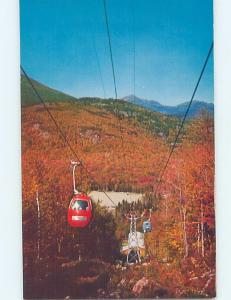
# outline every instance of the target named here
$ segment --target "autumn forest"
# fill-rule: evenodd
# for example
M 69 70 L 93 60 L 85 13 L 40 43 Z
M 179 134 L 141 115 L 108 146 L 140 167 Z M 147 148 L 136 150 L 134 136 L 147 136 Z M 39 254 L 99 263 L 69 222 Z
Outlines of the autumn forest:
M 67 210 L 72 194 L 72 177 L 70 161 L 76 159 L 66 143 L 62 138 L 44 107 L 38 100 L 22 74 L 22 130 L 23 216 L 24 286 L 24 298 L 124 298 L 211 297 L 215 296 L 215 227 L 214 204 L 214 131 L 213 116 L 204 110 L 195 117 L 187 120 L 165 173 L 160 183 L 158 179 L 181 122 L 180 118 L 164 115 L 121 100 L 90 98 L 75 99 L 33 81 L 36 88 L 44 99 L 49 110 L 65 134 L 66 138 L 87 168 L 80 167 L 77 172 L 78 188 L 86 193 L 97 191 L 129 192 L 143 194 L 142 199 L 131 205 L 124 200 L 114 208 L 106 207 L 99 201 L 93 201 L 94 218 L 87 228 L 79 229 L 71 228 L 67 222 Z M 129 224 L 123 216 L 132 209 L 140 213 L 152 207 L 151 221 L 153 230 L 145 235 L 145 251 L 139 264 L 126 265 L 126 260 L 120 250 L 121 244 L 129 233 Z M 40 209 L 39 224 L 36 198 L 39 197 Z M 137 227 L 140 232 L 142 223 L 138 221 Z M 123 137 L 123 144 L 121 140 L 121 132 Z

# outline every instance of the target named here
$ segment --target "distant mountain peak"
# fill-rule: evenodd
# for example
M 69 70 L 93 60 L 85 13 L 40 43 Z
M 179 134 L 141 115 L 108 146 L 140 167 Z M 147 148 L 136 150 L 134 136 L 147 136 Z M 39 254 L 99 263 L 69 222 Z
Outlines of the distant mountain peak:
M 158 101 L 145 99 L 139 97 L 133 94 L 123 97 L 123 99 L 130 102 L 133 101 L 148 101 L 154 103 L 160 104 L 161 105 Z
M 134 104 L 144 107 L 153 111 L 156 111 L 164 114 L 171 115 L 179 117 L 183 116 L 187 108 L 189 102 L 185 102 L 174 106 L 163 105 L 158 102 L 159 101 L 143 99 L 133 95 L 129 95 L 123 98 L 123 99 Z M 214 105 L 215 104 L 206 102 L 195 100 L 192 103 L 188 116 L 191 118 L 197 116 L 203 109 L 212 115 L 214 111 Z

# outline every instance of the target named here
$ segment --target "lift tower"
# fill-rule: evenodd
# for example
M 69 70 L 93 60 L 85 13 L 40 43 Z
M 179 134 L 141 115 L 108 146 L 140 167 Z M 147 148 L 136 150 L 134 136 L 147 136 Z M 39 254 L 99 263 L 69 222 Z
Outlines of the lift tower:
M 130 222 L 130 230 L 128 238 L 128 248 L 127 259 L 127 263 L 136 263 L 141 262 L 140 255 L 139 243 L 136 227 L 137 220 L 141 218 L 142 217 L 137 217 L 135 213 L 132 212 L 127 218 Z

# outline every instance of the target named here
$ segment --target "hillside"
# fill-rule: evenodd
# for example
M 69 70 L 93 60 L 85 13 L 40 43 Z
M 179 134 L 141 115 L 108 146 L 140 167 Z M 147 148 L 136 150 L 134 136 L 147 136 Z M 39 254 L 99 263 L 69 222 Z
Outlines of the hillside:
M 110 113 L 117 114 L 123 119 L 127 119 L 130 122 L 137 122 L 144 128 L 149 132 L 155 133 L 163 138 L 167 139 L 172 129 L 174 132 L 181 121 L 177 118 L 172 116 L 168 116 L 164 114 L 150 110 L 138 105 L 129 102 L 124 100 L 117 100 L 116 102 L 112 99 L 106 99 L 106 100 L 98 98 L 80 98 L 81 103 L 87 106 L 91 106 L 106 110 Z
M 77 155 L 73 154 L 69 149 L 41 104 L 22 106 L 22 176 L 23 208 L 24 298 L 72 298 L 157 298 L 214 297 L 215 279 L 214 261 L 215 249 L 215 231 L 213 193 L 214 158 L 213 145 L 213 119 L 206 115 L 202 115 L 189 121 L 184 128 L 185 137 L 180 140 L 167 169 L 157 196 L 153 193 L 157 185 L 159 174 L 169 153 L 169 143 L 175 136 L 179 119 L 146 109 L 123 100 L 116 102 L 111 99 L 104 100 L 95 98 L 69 99 L 56 96 L 58 92 L 36 83 L 40 93 L 49 93 L 48 107 Z M 153 210 L 151 217 L 152 232 L 145 234 L 145 253 L 142 257 L 142 263 L 131 266 L 125 264 L 126 258 L 120 251 L 120 245 L 128 235 L 129 223 L 125 216 L 131 209 L 130 201 L 123 201 L 112 211 L 94 201 L 94 216 L 89 226 L 80 230 L 69 226 L 67 222 L 67 210 L 73 190 L 70 161 L 81 159 L 88 172 L 80 167 L 77 172 L 77 188 L 87 192 L 94 191 L 98 198 L 103 190 L 116 197 L 126 194 L 125 198 L 134 193 L 144 194 L 144 198 L 133 205 L 134 211 L 141 213 L 151 206 Z M 41 221 L 39 230 L 36 202 L 35 198 L 38 190 L 41 213 Z M 40 231 L 40 257 L 38 258 L 38 239 Z M 31 95 L 24 81 L 21 87 Z M 137 230 L 141 231 L 142 221 L 137 223 Z M 27 98 L 22 98 L 22 103 L 29 103 Z M 27 93 L 22 93 L 23 97 L 27 97 Z M 121 131 L 124 142 L 121 141 Z
M 174 106 L 169 106 L 163 105 L 156 101 L 139 98 L 133 95 L 131 95 L 124 97 L 124 101 L 125 100 L 134 104 L 144 107 L 148 109 L 168 115 L 170 115 L 178 117 L 182 117 L 184 114 L 187 108 L 188 104 L 188 102 L 182 103 L 178 105 Z M 189 112 L 188 117 L 191 118 L 198 116 L 201 111 L 206 111 L 210 114 L 213 115 L 214 111 L 214 107 L 213 103 L 210 103 L 199 101 L 194 100 L 192 104 Z
M 121 143 L 120 133 L 118 120 L 115 115 L 105 110 L 90 106 L 86 106 L 79 102 L 71 103 L 64 102 L 49 105 L 50 112 L 54 115 L 57 121 L 61 126 L 72 146 L 78 151 L 79 155 L 87 164 L 90 171 L 98 180 L 100 186 L 110 190 L 124 191 L 124 182 L 129 182 L 129 190 L 134 191 L 138 191 L 144 187 L 143 181 L 148 181 L 144 184 L 147 185 L 155 180 L 156 174 L 153 170 L 153 164 L 159 165 L 159 155 L 165 155 L 165 140 L 157 135 L 155 137 L 143 127 L 136 120 L 122 119 L 121 123 L 124 142 L 124 148 Z M 63 142 L 46 112 L 41 105 L 36 105 L 24 108 L 22 112 L 23 152 L 23 157 L 28 158 L 34 154 L 38 161 L 44 156 L 45 161 L 49 157 L 50 165 L 61 159 L 59 168 L 63 168 L 63 174 L 69 172 L 69 162 L 73 157 L 68 148 L 64 146 Z M 33 160 L 28 162 L 34 170 Z M 126 153 L 126 162 L 123 158 L 123 153 Z M 147 167 L 147 159 L 151 160 Z M 92 189 L 97 188 L 93 185 L 90 185 Z M 85 184 L 89 185 L 89 178 Z M 149 152 L 149 158 L 145 155 Z M 98 170 L 103 171 L 98 174 Z M 28 179 L 32 180 L 32 176 Z
M 75 100 L 75 98 L 66 94 L 56 90 L 48 87 L 32 79 L 31 79 L 35 87 L 39 92 L 42 97 L 45 101 L 46 102 L 52 102 L 67 101 L 71 101 Z M 24 108 L 24 106 L 28 106 L 40 103 L 37 97 L 34 93 L 30 85 L 24 75 L 21 74 L 21 104 Z
M 86 110 L 90 107 L 94 107 L 107 112 L 115 114 L 118 112 L 121 118 L 127 118 L 131 122 L 139 122 L 141 126 L 149 131 L 166 138 L 169 134 L 170 129 L 176 130 L 179 121 L 177 118 L 169 116 L 164 115 L 160 113 L 149 110 L 137 105 L 123 100 L 118 100 L 115 104 L 115 100 L 111 99 L 92 98 L 88 97 L 82 98 L 75 98 L 59 91 L 55 90 L 32 79 L 32 81 L 36 89 L 44 100 L 44 101 L 49 103 L 64 102 L 70 102 L 70 105 L 78 104 L 82 109 Z M 23 107 L 34 105 L 40 103 L 37 97 L 34 93 L 26 78 L 22 74 L 21 81 L 21 101 Z

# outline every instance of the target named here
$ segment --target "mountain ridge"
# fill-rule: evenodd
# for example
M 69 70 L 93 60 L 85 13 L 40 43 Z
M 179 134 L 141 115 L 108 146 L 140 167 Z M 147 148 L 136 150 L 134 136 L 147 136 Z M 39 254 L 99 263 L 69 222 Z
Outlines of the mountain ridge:
M 129 96 L 123 97 L 124 100 L 137 105 L 144 107 L 153 111 L 156 111 L 161 113 L 178 117 L 182 117 L 184 115 L 189 103 L 190 102 L 184 102 L 174 106 L 160 104 L 159 102 L 155 100 L 151 100 L 143 99 L 133 95 L 127 95 Z M 213 115 L 214 111 L 214 105 L 215 104 L 206 102 L 194 100 L 192 103 L 188 116 L 190 118 L 196 117 L 201 111 L 206 111 L 210 114 Z
M 45 102 L 56 102 L 73 100 L 77 100 L 76 98 L 58 90 L 51 88 L 48 86 L 38 81 L 31 78 L 30 79 L 34 86 L 39 92 L 40 96 L 43 98 Z M 25 76 L 21 74 L 21 103 L 22 107 L 28 106 L 36 104 L 40 104 L 40 102 L 37 96 L 36 96 L 29 83 Z
M 173 116 L 168 116 L 155 111 L 150 110 L 119 98 L 116 102 L 116 108 L 115 105 L 115 99 L 103 99 L 95 97 L 87 97 L 75 98 L 73 97 L 53 89 L 32 79 L 31 80 L 42 99 L 48 104 L 52 103 L 61 105 L 65 103 L 69 105 L 73 108 L 79 107 L 79 109 L 88 111 L 92 108 L 96 108 L 98 112 L 91 112 L 91 114 L 96 114 L 104 115 L 110 113 L 117 116 L 119 115 L 121 119 L 125 119 L 134 124 L 138 122 L 140 127 L 144 128 L 153 134 L 166 137 L 169 133 L 170 129 L 176 130 L 179 123 L 179 119 Z M 38 98 L 24 76 L 22 76 L 21 83 L 21 102 L 22 108 L 28 108 L 34 105 L 41 104 Z
M 185 113 L 188 106 L 188 102 L 181 103 L 175 106 L 163 105 L 158 102 L 159 101 L 143 99 L 133 95 L 130 95 L 118 100 L 124 101 L 155 112 L 170 116 L 178 117 L 182 117 Z M 55 89 L 49 87 L 33 79 L 31 79 L 35 87 L 39 92 L 45 102 L 75 101 L 81 101 L 82 98 L 91 98 L 87 97 L 77 98 Z M 26 78 L 22 74 L 21 79 L 21 106 L 28 106 L 39 103 L 39 99 L 37 97 L 34 93 Z M 214 107 L 213 103 L 210 103 L 199 101 L 194 100 L 187 117 L 191 118 L 195 117 L 202 111 L 207 111 L 212 116 L 214 112 Z M 92 97 L 92 100 L 99 100 L 97 101 L 103 100 L 100 98 Z M 114 99 L 105 99 L 105 101 L 110 101 Z

